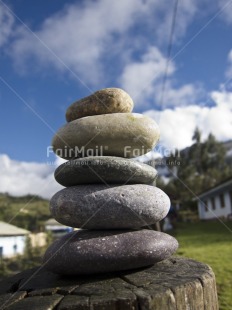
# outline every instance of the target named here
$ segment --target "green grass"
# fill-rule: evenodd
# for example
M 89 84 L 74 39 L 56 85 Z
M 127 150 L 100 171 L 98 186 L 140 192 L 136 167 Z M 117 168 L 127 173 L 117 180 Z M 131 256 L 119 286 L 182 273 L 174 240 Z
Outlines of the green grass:
M 232 222 L 224 221 L 224 225 L 218 221 L 216 222 L 181 223 L 178 223 L 176 230 L 173 234 L 177 239 L 180 245 L 177 254 L 183 256 L 191 258 L 207 264 L 211 266 L 216 276 L 217 287 L 220 309 L 223 310 L 228 310 L 232 309 Z

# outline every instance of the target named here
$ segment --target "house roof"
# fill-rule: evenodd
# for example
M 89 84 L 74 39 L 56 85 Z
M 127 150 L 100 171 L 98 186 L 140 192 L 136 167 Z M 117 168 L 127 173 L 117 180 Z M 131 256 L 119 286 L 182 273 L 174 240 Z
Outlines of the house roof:
M 0 236 L 20 236 L 25 235 L 30 233 L 29 231 L 18 227 L 7 223 L 5 222 L 0 221 Z
M 50 219 L 45 222 L 45 229 L 48 230 L 54 231 L 54 232 L 58 230 L 61 231 L 68 231 L 66 230 L 71 228 L 71 227 L 64 225 L 58 222 L 53 218 Z
M 45 226 L 58 226 L 67 227 L 67 226 L 62 224 L 58 222 L 53 218 L 51 218 L 45 222 Z
M 204 199 L 206 197 L 208 197 L 216 195 L 226 191 L 232 191 L 232 178 L 230 178 L 213 187 L 198 195 L 199 198 Z

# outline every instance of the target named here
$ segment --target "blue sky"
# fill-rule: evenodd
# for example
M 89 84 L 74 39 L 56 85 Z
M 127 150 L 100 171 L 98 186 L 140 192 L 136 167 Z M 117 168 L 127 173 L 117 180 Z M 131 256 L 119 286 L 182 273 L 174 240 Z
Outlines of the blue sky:
M 202 131 L 203 139 L 212 131 L 220 141 L 232 139 L 232 1 L 184 0 L 178 2 L 171 48 L 171 58 L 167 60 L 175 1 L 141 0 L 57 1 L 0 0 L 0 101 L 1 109 L 0 162 L 1 170 L 0 192 L 8 189 L 12 194 L 35 193 L 45 179 L 49 179 L 55 189 L 52 179 L 53 167 L 47 165 L 47 149 L 55 131 L 65 123 L 65 110 L 74 101 L 102 88 L 111 87 L 120 87 L 127 91 L 133 99 L 135 104 L 134 111 L 145 114 L 153 118 L 159 123 L 161 131 L 161 144 L 168 148 L 176 147 L 181 148 L 190 145 L 194 128 L 198 126 Z M 162 93 L 164 78 L 168 62 L 168 67 L 164 93 Z M 16 175 L 26 180 L 19 186 L 17 182 Z M 51 192 L 46 189 L 44 196 L 49 196 Z

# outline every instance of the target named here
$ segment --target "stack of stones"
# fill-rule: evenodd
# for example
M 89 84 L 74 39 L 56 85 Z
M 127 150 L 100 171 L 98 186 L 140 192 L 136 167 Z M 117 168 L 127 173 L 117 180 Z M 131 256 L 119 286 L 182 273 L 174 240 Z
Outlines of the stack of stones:
M 156 170 L 151 166 L 138 162 L 131 158 L 147 153 L 154 147 L 159 138 L 159 129 L 155 121 L 141 114 L 131 113 L 133 108 L 133 102 L 129 95 L 121 89 L 113 88 L 107 88 L 96 92 L 90 96 L 73 103 L 67 110 L 66 114 L 67 124 L 59 129 L 52 142 L 53 148 L 56 154 L 68 160 L 56 169 L 55 176 L 57 182 L 66 187 L 53 196 L 50 203 L 51 213 L 58 222 L 71 227 L 81 228 L 81 230 L 74 231 L 55 241 L 47 250 L 44 257 L 44 262 L 47 269 L 58 274 L 68 275 L 89 274 L 125 270 L 148 266 L 171 256 L 178 246 L 176 239 L 164 233 L 145 228 L 163 219 L 168 213 L 170 206 L 170 201 L 167 195 L 153 184 L 157 175 Z

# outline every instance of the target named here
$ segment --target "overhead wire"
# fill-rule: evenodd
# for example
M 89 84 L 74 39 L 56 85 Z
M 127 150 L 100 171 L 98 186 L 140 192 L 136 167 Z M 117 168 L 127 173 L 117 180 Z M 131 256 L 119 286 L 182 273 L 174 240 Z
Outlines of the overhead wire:
M 162 107 L 164 103 L 165 93 L 166 86 L 168 73 L 169 66 L 171 58 L 171 55 L 173 43 L 174 34 L 175 30 L 177 13 L 178 9 L 179 0 L 176 0 L 174 4 L 172 18 L 171 28 L 170 33 L 167 50 L 167 59 L 164 74 L 161 87 L 161 93 L 159 105 Z

